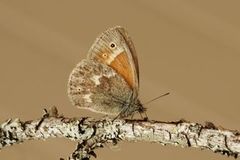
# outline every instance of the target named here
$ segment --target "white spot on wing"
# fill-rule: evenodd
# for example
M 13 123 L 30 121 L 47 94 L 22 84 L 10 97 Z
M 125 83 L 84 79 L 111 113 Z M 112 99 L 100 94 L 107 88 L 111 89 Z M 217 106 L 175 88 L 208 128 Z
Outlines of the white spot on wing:
M 94 85 L 99 85 L 100 83 L 99 79 L 103 76 L 100 75 L 94 75 L 92 78 L 91 76 L 91 80 L 96 84 Z
M 108 71 L 110 72 L 106 72 L 108 73 L 103 75 L 106 76 L 108 78 L 112 77 L 116 75 L 116 72 L 114 71 Z
M 91 103 L 92 103 L 92 99 L 89 97 L 93 94 L 90 93 L 89 94 L 85 94 L 83 97 L 84 100 L 85 98 L 86 102 Z

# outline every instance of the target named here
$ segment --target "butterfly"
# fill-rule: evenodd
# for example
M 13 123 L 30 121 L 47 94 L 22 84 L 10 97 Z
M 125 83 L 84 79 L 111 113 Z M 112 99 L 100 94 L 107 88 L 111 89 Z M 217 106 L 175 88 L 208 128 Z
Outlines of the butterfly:
M 68 96 L 73 105 L 81 109 L 87 109 L 94 112 L 117 116 L 120 118 L 124 118 L 129 116 L 133 116 L 136 112 L 140 113 L 145 113 L 146 110 L 138 98 L 139 88 L 139 68 L 136 50 L 130 37 L 126 30 L 123 27 L 118 26 L 108 29 L 97 37 L 87 54 L 87 58 L 80 61 L 70 74 L 68 84 Z

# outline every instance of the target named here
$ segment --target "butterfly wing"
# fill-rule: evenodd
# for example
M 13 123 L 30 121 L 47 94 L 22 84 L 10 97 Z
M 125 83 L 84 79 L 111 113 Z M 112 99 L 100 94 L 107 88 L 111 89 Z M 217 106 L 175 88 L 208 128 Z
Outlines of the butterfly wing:
M 118 27 L 111 28 L 104 32 L 96 39 L 88 53 L 88 59 L 89 59 L 103 63 L 114 69 L 119 75 L 121 75 L 133 91 L 132 99 L 135 101 L 138 95 L 139 85 L 139 69 L 137 57 L 135 49 L 132 41 L 130 37 L 124 28 L 117 26 Z
M 74 68 L 70 75 L 68 85 L 68 95 L 73 105 L 83 109 L 88 109 L 95 112 L 102 113 L 110 115 L 116 115 L 120 113 L 126 105 L 124 104 L 129 103 L 129 96 L 130 98 L 132 91 L 131 89 L 122 77 L 118 76 L 116 71 L 104 64 L 93 61 L 92 60 L 84 59 Z
M 136 77 L 138 82 L 138 88 L 139 86 L 139 67 L 137 55 L 133 42 L 131 39 L 131 38 L 125 29 L 121 27 L 114 27 L 117 29 L 124 39 L 126 43 L 127 44 L 131 54 L 132 58 L 133 59 L 136 72 L 136 76 L 138 77 Z

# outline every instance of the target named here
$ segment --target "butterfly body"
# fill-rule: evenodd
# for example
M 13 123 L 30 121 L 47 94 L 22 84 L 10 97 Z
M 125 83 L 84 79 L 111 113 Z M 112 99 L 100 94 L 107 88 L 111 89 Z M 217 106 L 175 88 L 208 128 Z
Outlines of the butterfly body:
M 71 101 L 74 105 L 80 108 L 87 109 L 100 113 L 111 115 L 118 115 L 121 117 L 126 117 L 132 115 L 136 112 L 144 112 L 145 109 L 138 99 L 139 75 L 138 64 L 134 47 L 130 38 L 126 32 L 122 27 L 115 27 L 109 29 L 100 35 L 89 50 L 87 58 L 83 60 L 75 67 L 70 75 L 68 86 L 68 94 Z

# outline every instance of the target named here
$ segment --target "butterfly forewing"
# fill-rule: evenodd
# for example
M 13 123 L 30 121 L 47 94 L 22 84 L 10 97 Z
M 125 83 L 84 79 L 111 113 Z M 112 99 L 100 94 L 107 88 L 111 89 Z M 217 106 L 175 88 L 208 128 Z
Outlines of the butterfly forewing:
M 137 84 L 138 83 L 139 85 L 139 67 L 137 55 L 135 48 L 135 47 L 131 38 L 125 29 L 121 27 L 116 27 L 116 28 L 122 36 L 124 39 L 124 40 L 126 43 L 130 51 L 130 53 L 134 62 L 134 66 L 136 71 L 137 76 L 136 80 L 138 80 Z
M 97 63 L 91 60 L 83 60 L 75 67 L 70 75 L 68 86 L 68 94 L 72 103 L 76 106 L 80 108 L 92 110 L 92 111 L 101 113 L 108 114 L 116 115 L 120 113 L 123 108 L 128 103 L 130 103 L 130 98 L 132 91 L 128 85 L 122 77 L 118 76 L 116 72 L 111 68 L 105 65 L 106 64 Z
M 134 94 L 133 98 L 136 99 L 138 94 L 139 82 L 139 70 L 137 58 L 136 54 L 135 49 L 131 40 L 124 28 L 118 26 L 118 27 L 111 28 L 101 34 L 96 40 L 93 44 L 88 54 L 88 58 L 91 59 L 98 61 L 107 65 L 111 67 L 120 75 L 121 75 L 132 89 Z

